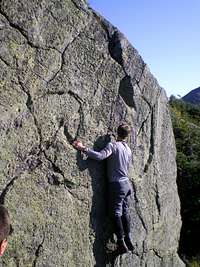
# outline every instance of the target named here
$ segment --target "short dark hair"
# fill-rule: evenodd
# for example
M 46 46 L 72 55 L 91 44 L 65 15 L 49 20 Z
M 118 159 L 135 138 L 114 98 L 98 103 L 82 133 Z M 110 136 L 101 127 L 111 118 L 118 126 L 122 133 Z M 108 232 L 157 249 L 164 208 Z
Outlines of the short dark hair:
M 120 125 L 119 126 L 117 130 L 117 133 L 119 137 L 124 139 L 125 138 L 129 135 L 131 130 L 128 124 L 124 123 L 123 123 Z
M 7 209 L 2 205 L 0 205 L 0 243 L 9 236 L 11 229 L 10 217 Z

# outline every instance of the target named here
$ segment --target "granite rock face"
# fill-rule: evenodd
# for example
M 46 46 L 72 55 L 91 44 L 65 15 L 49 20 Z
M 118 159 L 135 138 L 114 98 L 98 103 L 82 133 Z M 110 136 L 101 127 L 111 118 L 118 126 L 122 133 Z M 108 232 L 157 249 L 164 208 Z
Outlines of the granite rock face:
M 177 192 L 176 180 L 175 145 L 165 92 L 158 84 L 137 52 L 117 29 L 87 6 L 86 2 L 79 0 L 34 0 L 30 1 L 14 0 L 0 0 L 0 7 L 0 132 L 1 136 L 0 149 L 0 200 L 10 211 L 14 232 L 9 238 L 9 246 L 1 262 L 2 266 L 66 267 L 113 266 L 179 267 L 184 266 L 177 254 L 181 223 L 179 198 Z M 116 258 L 110 257 L 106 252 L 106 246 L 113 243 L 112 228 L 108 216 L 106 194 L 106 162 L 96 162 L 88 159 L 72 148 L 71 142 L 78 137 L 88 146 L 101 150 L 115 132 L 118 124 L 123 121 L 129 122 L 135 130 L 128 141 L 134 155 L 129 177 L 134 187 L 134 195 L 131 201 L 132 233 L 136 252 Z

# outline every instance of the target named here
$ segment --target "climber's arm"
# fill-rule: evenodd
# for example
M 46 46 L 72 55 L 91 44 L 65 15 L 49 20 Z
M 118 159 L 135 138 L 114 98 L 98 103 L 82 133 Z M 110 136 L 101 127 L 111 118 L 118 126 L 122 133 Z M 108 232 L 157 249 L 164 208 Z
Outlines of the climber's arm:
M 112 143 L 108 143 L 108 145 L 103 149 L 99 152 L 93 150 L 85 147 L 82 143 L 83 142 L 77 141 L 76 140 L 73 144 L 73 145 L 76 149 L 81 151 L 83 152 L 89 157 L 96 160 L 100 161 L 104 159 L 109 157 L 113 152 L 113 145 Z

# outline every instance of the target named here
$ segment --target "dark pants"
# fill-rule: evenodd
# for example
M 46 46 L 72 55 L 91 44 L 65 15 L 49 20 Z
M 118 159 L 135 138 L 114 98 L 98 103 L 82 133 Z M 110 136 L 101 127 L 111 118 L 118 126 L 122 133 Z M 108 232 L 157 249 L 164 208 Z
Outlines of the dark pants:
M 123 239 L 124 236 L 129 236 L 130 232 L 130 223 L 129 208 L 129 204 L 128 206 L 129 199 L 132 193 L 132 187 L 129 180 L 124 180 L 126 181 L 114 182 L 109 183 L 109 204 L 110 208 L 109 208 L 112 218 L 115 230 L 118 240 Z

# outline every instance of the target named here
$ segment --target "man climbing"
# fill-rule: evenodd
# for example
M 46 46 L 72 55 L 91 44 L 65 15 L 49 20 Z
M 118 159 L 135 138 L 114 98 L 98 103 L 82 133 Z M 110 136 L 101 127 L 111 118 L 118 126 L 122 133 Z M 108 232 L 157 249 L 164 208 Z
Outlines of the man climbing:
M 2 256 L 7 246 L 8 240 L 7 242 L 7 237 L 9 236 L 11 229 L 10 218 L 8 212 L 8 210 L 2 205 L 0 205 L 0 256 Z
M 99 152 L 95 151 L 84 146 L 81 141 L 74 141 L 73 146 L 78 150 L 82 151 L 89 157 L 98 161 L 103 160 L 107 158 L 107 166 L 108 184 L 110 212 L 111 214 L 117 238 L 117 253 L 122 254 L 128 252 L 128 250 L 133 251 L 134 248 L 130 236 L 130 217 L 128 211 L 128 200 L 132 192 L 132 187 L 128 178 L 128 169 L 132 154 L 130 149 L 126 142 L 126 140 L 130 132 L 130 128 L 127 124 L 123 123 L 118 127 L 117 132 L 117 140 L 114 142 L 109 142 L 105 148 Z

